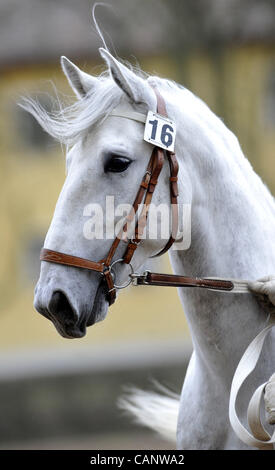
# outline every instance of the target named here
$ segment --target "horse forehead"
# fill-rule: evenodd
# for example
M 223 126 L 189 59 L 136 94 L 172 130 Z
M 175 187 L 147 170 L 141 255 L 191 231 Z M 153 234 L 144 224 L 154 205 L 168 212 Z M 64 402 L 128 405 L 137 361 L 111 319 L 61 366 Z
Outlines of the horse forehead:
M 129 146 L 136 145 L 143 140 L 144 129 L 144 125 L 128 118 L 121 117 L 117 116 L 108 116 L 98 127 L 96 133 L 97 139 L 97 143 L 101 145 L 107 145 L 105 144 L 115 145 L 119 144 Z

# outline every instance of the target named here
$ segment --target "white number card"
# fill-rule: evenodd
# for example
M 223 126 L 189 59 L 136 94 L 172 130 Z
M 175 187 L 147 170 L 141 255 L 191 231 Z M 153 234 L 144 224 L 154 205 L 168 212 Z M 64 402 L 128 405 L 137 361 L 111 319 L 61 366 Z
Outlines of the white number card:
M 148 111 L 147 117 L 145 125 L 144 136 L 144 140 L 152 144 L 162 148 L 170 151 L 174 151 L 176 131 L 176 127 L 175 123 L 168 118 L 151 111 Z

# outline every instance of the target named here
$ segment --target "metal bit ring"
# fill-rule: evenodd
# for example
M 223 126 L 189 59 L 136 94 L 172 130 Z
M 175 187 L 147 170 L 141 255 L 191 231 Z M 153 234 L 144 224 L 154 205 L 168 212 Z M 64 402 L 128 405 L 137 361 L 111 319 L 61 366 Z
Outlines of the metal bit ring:
M 134 272 L 134 270 L 131 264 L 131 263 L 126 264 L 126 263 L 124 264 L 130 267 L 130 272 L 129 277 L 130 277 L 129 281 L 122 285 L 118 285 L 114 283 L 114 287 L 117 289 L 122 289 L 127 287 L 132 283 L 132 279 L 131 276 Z M 117 263 L 122 262 L 124 262 L 124 258 L 123 260 L 122 258 L 115 261 L 111 264 L 109 268 L 110 272 L 114 279 L 115 281 L 115 274 L 114 270 L 112 273 L 112 269 Z

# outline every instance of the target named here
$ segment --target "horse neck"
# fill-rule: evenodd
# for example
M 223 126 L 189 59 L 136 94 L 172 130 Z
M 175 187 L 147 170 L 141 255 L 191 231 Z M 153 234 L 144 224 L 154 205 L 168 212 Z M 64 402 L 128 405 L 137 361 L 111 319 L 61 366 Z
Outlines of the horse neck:
M 180 148 L 185 150 L 178 156 L 180 167 L 180 192 L 192 202 L 191 245 L 187 251 L 170 251 L 172 265 L 175 272 L 193 276 L 213 276 L 246 279 L 257 279 L 274 271 L 275 253 L 272 249 L 275 226 L 274 221 L 274 200 L 241 152 L 237 140 L 229 130 L 209 111 L 210 124 L 200 121 L 195 129 L 188 128 L 187 119 L 182 115 L 181 122 L 186 123 L 186 129 L 179 133 Z M 198 289 L 180 289 L 179 294 L 182 301 L 189 325 L 194 347 L 202 361 L 212 368 L 223 368 L 226 362 L 227 369 L 231 375 L 245 348 L 263 325 L 266 320 L 266 316 L 253 296 L 219 293 Z M 190 189 L 184 192 L 189 180 Z M 218 129 L 214 133 L 215 123 Z

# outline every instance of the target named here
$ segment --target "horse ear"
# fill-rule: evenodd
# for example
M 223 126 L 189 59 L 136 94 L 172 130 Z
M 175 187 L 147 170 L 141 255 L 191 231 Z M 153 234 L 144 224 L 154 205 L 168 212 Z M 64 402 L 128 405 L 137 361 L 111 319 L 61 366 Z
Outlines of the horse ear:
M 95 85 L 98 80 L 94 77 L 82 71 L 74 64 L 70 60 L 63 55 L 61 58 L 61 63 L 62 69 L 68 80 L 68 81 L 78 98 L 83 98 Z
M 108 65 L 110 72 L 113 78 L 116 83 L 126 94 L 132 102 L 138 103 L 142 102 L 151 105 L 154 103 L 154 96 L 152 91 L 146 82 L 146 81 L 139 77 L 133 72 L 128 68 L 117 60 L 104 48 L 100 48 L 99 51 L 102 57 Z

